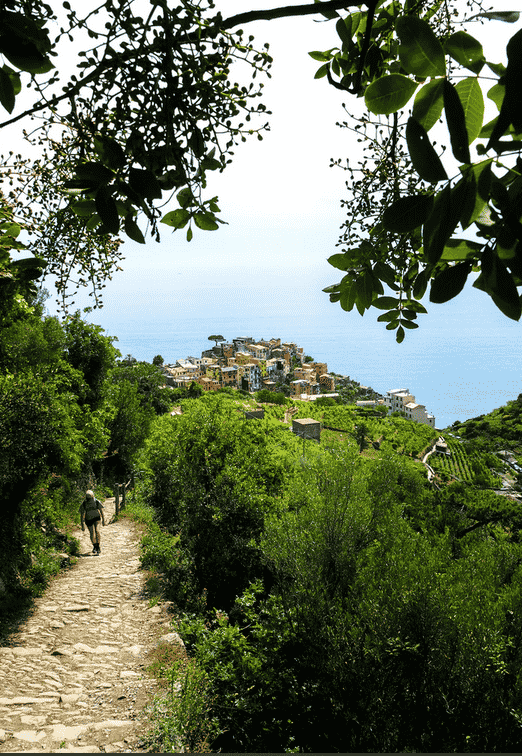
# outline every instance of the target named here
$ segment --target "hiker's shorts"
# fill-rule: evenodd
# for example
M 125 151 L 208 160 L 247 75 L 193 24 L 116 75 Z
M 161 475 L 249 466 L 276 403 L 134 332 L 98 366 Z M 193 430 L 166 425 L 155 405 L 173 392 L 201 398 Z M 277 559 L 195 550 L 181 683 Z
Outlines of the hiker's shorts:
M 93 544 L 100 543 L 101 539 L 100 530 L 100 526 L 101 518 L 98 519 L 86 521 L 86 524 L 89 530 L 90 537 Z

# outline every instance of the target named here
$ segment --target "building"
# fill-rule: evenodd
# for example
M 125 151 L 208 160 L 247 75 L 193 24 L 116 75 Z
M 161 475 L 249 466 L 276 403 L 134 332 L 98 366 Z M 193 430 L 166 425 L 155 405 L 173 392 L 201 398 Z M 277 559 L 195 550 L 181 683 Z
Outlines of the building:
M 426 411 L 425 405 L 419 404 L 415 401 L 415 397 L 409 393 L 409 389 L 405 388 L 389 390 L 384 398 L 384 404 L 388 410 L 388 414 L 395 412 L 399 412 L 405 415 L 406 418 L 435 427 L 435 417 Z
M 304 418 L 300 419 L 292 419 L 292 432 L 304 438 L 314 439 L 320 442 L 321 423 L 315 419 L 309 418 Z

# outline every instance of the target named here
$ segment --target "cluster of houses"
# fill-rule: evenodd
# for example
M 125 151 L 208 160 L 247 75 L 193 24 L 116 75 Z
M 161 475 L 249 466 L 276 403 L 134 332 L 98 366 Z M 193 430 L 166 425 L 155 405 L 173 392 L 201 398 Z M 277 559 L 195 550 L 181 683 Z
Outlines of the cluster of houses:
M 305 362 L 303 349 L 292 342 L 281 342 L 282 339 L 256 340 L 251 337 L 238 337 L 229 342 L 224 341 L 203 352 L 199 358 L 191 357 L 177 360 L 175 364 L 164 366 L 166 383 L 174 388 L 190 386 L 193 381 L 200 385 L 205 391 L 211 391 L 228 386 L 252 392 L 262 389 L 275 390 L 278 384 L 284 383 L 289 373 L 293 373 L 295 380 L 290 382 L 290 395 L 297 398 L 320 395 L 335 390 L 335 378 L 327 373 L 327 364 L 310 361 Z
M 205 392 L 227 387 L 253 392 L 263 389 L 274 390 L 286 381 L 288 375 L 293 372 L 293 379 L 289 382 L 291 398 L 311 401 L 320 396 L 335 396 L 336 381 L 334 376 L 328 373 L 327 364 L 306 359 L 302 348 L 291 342 L 281 342 L 281 339 L 257 340 L 251 337 L 238 337 L 228 341 L 216 339 L 216 345 L 202 352 L 201 357 L 186 357 L 163 367 L 166 383 L 174 388 L 187 388 L 194 382 L 200 385 Z M 388 413 L 401 412 L 409 419 L 435 427 L 435 417 L 427 412 L 425 406 L 417 403 L 408 389 L 395 389 L 387 392 L 386 396 L 369 401 L 357 401 L 358 406 L 386 406 Z
M 417 403 L 414 396 L 410 392 L 408 388 L 401 388 L 387 391 L 386 395 L 380 399 L 371 401 L 358 401 L 356 405 L 363 406 L 380 406 L 384 405 L 387 409 L 389 414 L 396 412 L 400 412 L 408 419 L 435 427 L 435 417 L 426 411 L 425 405 Z

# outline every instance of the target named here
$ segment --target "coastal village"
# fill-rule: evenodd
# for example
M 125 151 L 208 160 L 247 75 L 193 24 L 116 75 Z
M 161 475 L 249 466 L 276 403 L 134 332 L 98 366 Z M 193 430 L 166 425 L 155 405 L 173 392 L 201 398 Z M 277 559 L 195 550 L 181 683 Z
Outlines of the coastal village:
M 366 397 L 355 400 L 358 406 L 374 407 L 385 406 L 389 413 L 400 412 L 409 419 L 435 427 L 435 417 L 427 412 L 425 405 L 419 404 L 407 388 L 389 390 L 384 396 L 353 381 L 347 376 L 329 373 L 327 363 L 314 361 L 312 357 L 305 355 L 303 348 L 292 342 L 283 342 L 278 338 L 256 340 L 252 337 L 237 337 L 228 342 L 220 335 L 208 337 L 215 342 L 214 346 L 202 352 L 201 357 L 188 357 L 163 366 L 166 383 L 174 388 L 188 388 L 194 381 L 205 391 L 213 391 L 226 387 L 243 390 L 252 393 L 263 389 L 271 391 L 282 391 L 294 399 L 305 401 L 313 401 L 320 397 L 338 398 L 340 387 L 355 383 L 359 389 L 359 395 Z

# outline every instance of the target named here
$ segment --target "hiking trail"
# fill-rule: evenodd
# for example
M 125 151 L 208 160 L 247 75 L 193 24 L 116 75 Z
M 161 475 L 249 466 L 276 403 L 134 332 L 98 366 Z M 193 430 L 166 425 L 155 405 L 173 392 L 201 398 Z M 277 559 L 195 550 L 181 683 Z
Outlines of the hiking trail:
M 75 565 L 54 578 L 42 597 L 35 599 L 31 615 L 7 640 L 7 646 L 0 647 L 0 752 L 84 753 L 146 752 L 141 739 L 147 727 L 143 710 L 158 689 L 156 681 L 145 674 L 149 662 L 145 655 L 157 646 L 162 636 L 167 643 L 170 625 L 165 604 L 151 607 L 142 594 L 146 577 L 139 567 L 139 536 L 135 525 L 125 518 L 112 522 L 115 506 L 113 498 L 104 501 L 106 526 L 101 528 L 101 555 L 94 557 L 87 527 L 84 534 L 79 528 L 72 533 L 80 540 L 80 554 Z

